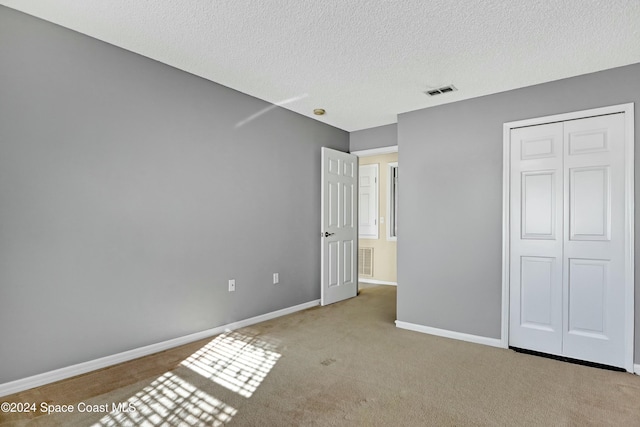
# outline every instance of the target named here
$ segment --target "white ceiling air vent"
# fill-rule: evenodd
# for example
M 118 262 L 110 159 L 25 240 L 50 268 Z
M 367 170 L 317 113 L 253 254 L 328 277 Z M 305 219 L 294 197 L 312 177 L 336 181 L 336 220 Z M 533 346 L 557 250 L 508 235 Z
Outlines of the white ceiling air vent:
M 427 90 L 424 93 L 430 96 L 434 96 L 446 93 L 452 92 L 458 90 L 452 85 L 447 85 L 449 86 L 444 86 L 440 88 Z

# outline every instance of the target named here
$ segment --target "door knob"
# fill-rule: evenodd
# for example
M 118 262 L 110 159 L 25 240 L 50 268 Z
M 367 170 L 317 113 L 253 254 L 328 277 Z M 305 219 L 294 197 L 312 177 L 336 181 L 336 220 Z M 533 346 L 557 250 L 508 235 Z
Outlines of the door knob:
M 335 234 L 336 233 L 332 233 L 326 232 L 324 233 L 324 237 L 328 237 Z

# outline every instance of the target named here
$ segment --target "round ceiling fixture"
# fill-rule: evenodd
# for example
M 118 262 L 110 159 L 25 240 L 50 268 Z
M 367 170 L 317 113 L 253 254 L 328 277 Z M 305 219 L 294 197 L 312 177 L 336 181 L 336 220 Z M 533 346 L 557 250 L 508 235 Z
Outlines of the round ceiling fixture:
M 320 116 L 325 114 L 326 112 L 325 110 L 321 108 L 316 108 L 318 109 L 314 109 L 313 112 L 315 115 L 319 115 Z

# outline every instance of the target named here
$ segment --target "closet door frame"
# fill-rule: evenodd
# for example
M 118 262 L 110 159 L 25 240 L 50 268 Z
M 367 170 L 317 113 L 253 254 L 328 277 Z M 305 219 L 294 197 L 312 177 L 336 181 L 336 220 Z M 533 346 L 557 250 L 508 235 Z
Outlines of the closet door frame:
M 634 103 L 627 103 L 618 105 L 516 121 L 503 124 L 503 210 L 502 233 L 503 238 L 502 253 L 502 298 L 501 341 L 502 347 L 508 348 L 509 330 L 510 251 L 510 189 L 511 149 L 510 137 L 512 129 L 516 128 L 618 113 L 625 113 L 624 131 L 625 135 L 625 223 L 625 255 L 624 259 L 625 267 L 625 357 L 625 369 L 629 372 L 633 372 L 634 366 L 634 239 Z

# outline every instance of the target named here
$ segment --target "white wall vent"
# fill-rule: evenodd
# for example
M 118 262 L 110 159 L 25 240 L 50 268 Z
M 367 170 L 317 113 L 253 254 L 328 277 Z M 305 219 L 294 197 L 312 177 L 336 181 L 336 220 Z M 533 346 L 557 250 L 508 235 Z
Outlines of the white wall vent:
M 457 90 L 454 85 L 449 85 L 440 88 L 427 90 L 424 93 L 430 96 L 434 96 L 446 93 L 452 92 Z
M 373 277 L 373 248 L 359 248 L 358 261 L 358 272 L 359 276 L 366 277 Z

